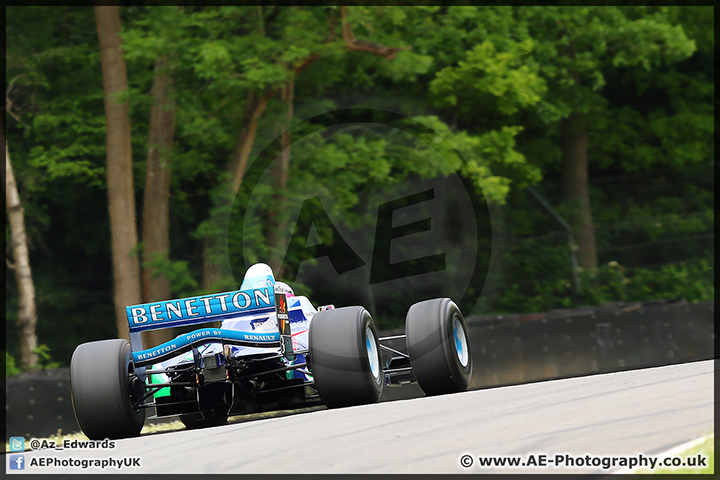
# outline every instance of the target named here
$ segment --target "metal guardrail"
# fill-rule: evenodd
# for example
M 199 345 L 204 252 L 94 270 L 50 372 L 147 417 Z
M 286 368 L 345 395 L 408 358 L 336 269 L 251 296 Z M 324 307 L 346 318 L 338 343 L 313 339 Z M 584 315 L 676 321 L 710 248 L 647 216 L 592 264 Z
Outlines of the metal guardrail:
M 45 437 L 56 434 L 60 428 L 65 433 L 79 431 L 73 412 L 70 391 L 69 367 L 47 370 L 26 372 L 6 379 L 6 439 L 12 436 L 22 436 L 26 438 L 39 437 Z
M 681 301 L 654 300 L 647 302 L 614 303 L 597 306 L 558 310 L 543 313 L 470 316 L 466 318 L 473 359 L 473 374 L 469 388 L 477 389 L 664 365 L 715 358 L 714 341 L 714 302 L 688 303 Z M 382 400 L 390 400 L 423 396 L 419 386 L 384 389 Z M 402 342 L 388 344 L 394 348 L 402 347 Z
M 681 302 L 652 301 L 654 302 L 615 304 L 585 309 L 528 315 L 510 315 L 500 319 L 483 316 L 468 318 L 475 363 L 471 388 L 478 388 L 657 366 L 714 358 L 714 302 L 690 304 Z

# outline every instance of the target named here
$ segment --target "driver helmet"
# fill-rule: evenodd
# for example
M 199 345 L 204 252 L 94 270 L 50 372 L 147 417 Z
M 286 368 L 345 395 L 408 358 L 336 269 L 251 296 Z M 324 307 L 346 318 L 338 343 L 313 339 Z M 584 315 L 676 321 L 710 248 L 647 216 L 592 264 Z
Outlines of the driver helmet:
M 275 291 L 280 293 L 284 293 L 288 298 L 291 297 L 295 297 L 294 292 L 292 288 L 287 284 L 283 282 L 277 281 L 275 284 Z

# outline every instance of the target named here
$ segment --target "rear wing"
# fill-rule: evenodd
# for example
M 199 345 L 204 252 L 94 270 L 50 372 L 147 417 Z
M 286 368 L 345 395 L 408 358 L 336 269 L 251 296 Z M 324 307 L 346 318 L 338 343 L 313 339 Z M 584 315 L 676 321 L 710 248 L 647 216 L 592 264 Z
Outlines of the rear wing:
M 275 296 L 272 286 L 234 291 L 210 295 L 192 297 L 134 305 L 126 307 L 126 312 L 130 333 L 210 322 L 247 315 L 275 311 Z
M 213 328 L 200 329 L 177 337 L 163 344 L 144 350 L 140 332 L 158 329 L 191 325 L 250 315 L 276 312 L 276 298 L 281 298 L 279 307 L 286 312 L 287 308 L 284 294 L 276 294 L 272 284 L 243 290 L 135 305 L 126 307 L 126 314 L 128 319 L 133 360 L 138 368 L 139 377 L 144 380 L 145 376 L 145 366 L 161 361 L 189 350 L 200 344 L 216 341 L 232 344 L 259 347 L 282 347 L 286 336 L 284 331 L 271 334 L 263 334 L 255 332 L 243 332 Z

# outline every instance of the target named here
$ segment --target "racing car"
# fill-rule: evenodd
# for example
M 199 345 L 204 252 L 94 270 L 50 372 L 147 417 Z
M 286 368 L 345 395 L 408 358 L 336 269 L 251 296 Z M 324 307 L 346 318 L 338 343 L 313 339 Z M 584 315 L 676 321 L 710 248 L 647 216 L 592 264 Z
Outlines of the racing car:
M 334 408 L 378 402 L 384 387 L 417 383 L 428 396 L 465 391 L 472 375 L 472 359 L 465 321 L 457 305 L 449 298 L 431 299 L 411 305 L 406 316 L 405 335 L 380 338 L 370 312 L 360 306 L 336 308 L 332 305 L 314 307 L 306 296 L 295 296 L 289 285 L 275 280 L 271 267 L 259 262 L 247 270 L 239 290 L 229 292 L 128 306 L 126 310 L 129 326 L 130 339 L 111 339 L 80 344 L 74 351 L 71 361 L 71 388 L 73 409 L 80 428 L 90 439 L 115 439 L 139 436 L 148 410 L 153 408 L 155 417 L 178 416 L 188 429 L 226 424 L 229 416 L 318 405 Z M 149 330 L 209 323 L 214 324 L 179 335 L 174 339 L 151 348 L 143 348 L 141 333 Z M 406 350 L 392 348 L 382 343 L 405 338 Z

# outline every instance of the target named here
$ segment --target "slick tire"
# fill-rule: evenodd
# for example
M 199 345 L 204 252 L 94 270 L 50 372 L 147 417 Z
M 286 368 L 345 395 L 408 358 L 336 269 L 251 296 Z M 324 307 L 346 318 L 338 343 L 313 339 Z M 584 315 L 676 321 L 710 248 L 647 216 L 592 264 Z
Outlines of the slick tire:
M 357 306 L 321 311 L 314 315 L 309 325 L 309 354 L 308 359 L 315 385 L 323 403 L 330 408 L 367 404 L 377 402 L 383 390 L 384 378 L 382 367 L 382 359 L 376 327 L 372 318 L 365 308 Z
M 465 391 L 469 384 L 472 373 L 472 358 L 465 321 L 457 305 L 450 298 L 440 298 L 417 303 L 411 306 L 406 316 L 406 342 L 413 373 L 419 385 L 428 396 Z
M 145 408 L 137 409 L 132 405 L 140 399 L 144 390 L 143 382 L 134 376 L 134 365 L 132 360 L 130 343 L 124 339 L 114 339 L 80 344 L 72 354 L 70 376 L 72 405 L 79 426 L 88 438 L 99 440 L 107 438 L 116 439 L 139 436 L 145 419 Z

